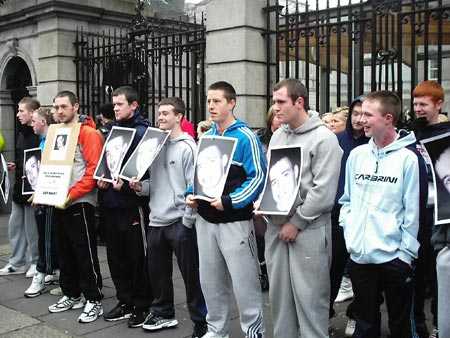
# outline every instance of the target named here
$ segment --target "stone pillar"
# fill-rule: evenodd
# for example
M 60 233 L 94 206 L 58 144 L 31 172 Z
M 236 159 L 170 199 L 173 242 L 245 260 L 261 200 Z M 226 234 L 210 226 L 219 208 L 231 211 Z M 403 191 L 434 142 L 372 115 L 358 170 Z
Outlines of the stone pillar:
M 266 27 L 265 15 L 263 10 L 266 0 L 213 0 L 207 5 L 206 24 L 207 33 L 206 40 L 206 87 L 217 81 L 223 80 L 232 84 L 236 90 L 238 97 L 235 112 L 237 117 L 242 119 L 254 128 L 263 126 L 266 112 L 266 48 L 264 34 Z
M 5 139 L 6 143 L 6 147 L 3 153 L 7 161 L 14 161 L 15 136 L 14 138 L 15 118 L 14 111 L 13 102 L 11 98 L 11 92 L 8 90 L 0 90 L 0 129 L 2 134 Z

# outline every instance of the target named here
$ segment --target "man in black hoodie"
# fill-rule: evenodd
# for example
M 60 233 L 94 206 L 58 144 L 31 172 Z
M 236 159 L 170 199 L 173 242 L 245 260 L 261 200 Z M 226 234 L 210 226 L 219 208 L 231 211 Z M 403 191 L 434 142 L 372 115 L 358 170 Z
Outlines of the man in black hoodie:
M 23 175 L 23 162 L 24 150 L 39 147 L 39 137 L 35 135 L 31 126 L 32 120 L 32 113 L 40 107 L 40 103 L 36 100 L 29 97 L 24 97 L 19 103 L 17 117 L 21 125 L 20 129 L 16 142 L 15 162 L 8 163 L 8 170 L 15 170 L 15 181 L 13 191 L 12 211 L 10 216 L 8 228 L 9 239 L 12 253 L 7 265 L 0 270 L 0 275 L 19 274 L 26 272 L 26 277 L 32 278 L 36 270 L 36 264 L 39 256 L 38 247 L 38 234 L 34 210 L 28 201 L 29 195 L 22 195 Z M 27 263 L 27 249 L 31 255 L 31 261 Z M 27 264 L 29 264 L 29 268 L 27 272 Z
M 424 304 L 427 275 L 431 275 L 432 284 L 435 284 L 435 271 L 434 270 L 437 251 L 450 247 L 450 224 L 442 224 L 435 227 L 433 218 L 434 202 L 433 198 L 434 194 L 433 181 L 431 167 L 431 161 L 422 146 L 418 144 L 418 150 L 422 153 L 427 165 L 428 181 L 429 181 L 428 198 L 425 214 L 426 223 L 420 225 L 418 238 L 421 245 L 419 252 L 419 257 L 416 263 L 415 310 L 416 327 L 420 338 L 428 337 L 428 331 L 425 323 Z M 439 123 L 439 114 L 444 104 L 444 91 L 441 85 L 435 81 L 426 80 L 418 84 L 412 93 L 414 98 L 413 102 L 415 114 L 417 118 L 413 125 L 418 141 L 446 133 L 450 131 L 450 122 L 445 122 Z M 448 322 L 449 313 L 445 313 L 439 314 L 436 302 L 435 292 L 433 292 L 432 301 L 433 325 L 437 327 L 438 322 L 437 314 L 442 315 Z M 447 250 L 447 256 L 441 254 L 438 264 L 445 263 L 443 258 L 447 257 L 446 268 L 450 268 L 450 257 Z M 447 303 L 447 298 L 438 297 L 446 301 L 440 302 L 439 306 Z M 444 335 L 440 332 L 440 336 L 447 337 Z M 431 288 L 436 289 L 436 284 Z
M 100 180 L 98 182 L 99 189 L 103 189 L 103 202 L 105 214 L 107 255 L 109 268 L 116 290 L 116 295 L 119 302 L 114 308 L 104 315 L 105 321 L 116 321 L 128 318 L 128 327 L 137 327 L 142 326 L 151 303 L 151 299 L 144 268 L 146 245 L 144 217 L 145 213 L 142 208 L 147 204 L 130 189 L 128 182 L 120 179 L 113 184 Z M 124 86 L 116 89 L 113 93 L 113 102 L 116 121 L 113 125 L 128 128 L 134 128 L 136 132 L 133 141 L 126 154 L 123 163 L 127 161 L 143 136 L 149 125 L 148 121 L 141 116 L 138 109 L 138 94 L 132 87 Z
M 334 316 L 333 304 L 338 294 L 341 282 L 344 279 L 346 290 L 347 296 L 340 294 L 340 302 L 354 297 L 351 284 L 349 277 L 343 277 L 345 269 L 349 256 L 347 251 L 343 233 L 343 229 L 339 224 L 339 214 L 341 206 L 338 202 L 344 191 L 345 179 L 345 168 L 347 160 L 351 150 L 360 145 L 365 144 L 370 140 L 365 136 L 361 121 L 363 96 L 358 96 L 351 104 L 349 108 L 349 115 L 346 125 L 346 129 L 342 132 L 337 134 L 339 144 L 343 151 L 343 155 L 341 161 L 341 168 L 339 177 L 338 188 L 335 200 L 335 204 L 332 210 L 332 262 L 330 270 L 331 293 L 330 294 L 330 317 Z M 346 335 L 351 335 L 354 325 L 352 310 L 353 306 L 350 304 L 347 310 L 347 315 L 350 319 L 346 329 Z

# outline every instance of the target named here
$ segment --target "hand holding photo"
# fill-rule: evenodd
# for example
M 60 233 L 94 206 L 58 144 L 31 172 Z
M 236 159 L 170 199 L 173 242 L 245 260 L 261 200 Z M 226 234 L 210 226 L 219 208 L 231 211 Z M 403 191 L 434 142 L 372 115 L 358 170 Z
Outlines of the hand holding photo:
M 194 180 L 194 199 L 202 199 L 210 202 L 222 196 L 223 191 L 237 142 L 236 139 L 222 136 L 205 136 L 200 139 L 196 157 Z
M 106 182 L 113 183 L 117 181 L 119 177 L 119 174 L 123 160 L 133 140 L 135 132 L 135 129 L 114 126 L 108 136 L 103 148 L 101 156 L 94 174 L 94 178 L 98 180 L 101 179 Z
M 288 215 L 291 210 L 299 192 L 301 176 L 302 160 L 302 152 L 301 147 L 295 146 L 288 146 L 284 147 L 274 147 L 269 149 L 269 169 L 264 188 L 260 202 L 255 205 L 255 213 L 257 214 Z

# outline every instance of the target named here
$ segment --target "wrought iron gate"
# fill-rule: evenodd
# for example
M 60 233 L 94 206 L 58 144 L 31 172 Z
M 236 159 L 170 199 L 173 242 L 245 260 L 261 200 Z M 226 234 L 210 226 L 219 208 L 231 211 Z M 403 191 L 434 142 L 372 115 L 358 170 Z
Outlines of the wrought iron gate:
M 101 104 L 112 101 L 111 93 L 114 89 L 123 85 L 131 85 L 138 91 L 141 110 L 154 124 L 156 116 L 156 105 L 162 98 L 170 96 L 178 96 L 185 101 L 187 109 L 187 117 L 194 122 L 204 119 L 206 106 L 205 101 L 205 29 L 203 17 L 199 23 L 149 18 L 144 18 L 138 11 L 130 29 L 116 30 L 97 34 L 85 32 L 81 29 L 77 32 L 75 44 L 76 50 L 76 72 L 77 94 L 80 99 L 80 108 L 83 113 L 94 115 L 98 113 Z
M 266 14 L 267 18 L 267 104 L 270 105 L 271 86 L 282 78 L 293 77 L 301 79 L 309 90 L 311 108 L 321 112 L 329 111 L 333 108 L 349 104 L 356 95 L 375 90 L 386 89 L 396 91 L 403 100 L 404 109 L 412 109 L 411 92 L 418 82 L 427 79 L 435 79 L 447 87 L 450 79 L 450 1 L 442 0 L 336 0 L 337 6 L 330 9 L 330 0 L 303 1 L 295 0 L 277 1 L 267 0 Z M 275 64 L 276 71 L 272 72 L 272 64 Z

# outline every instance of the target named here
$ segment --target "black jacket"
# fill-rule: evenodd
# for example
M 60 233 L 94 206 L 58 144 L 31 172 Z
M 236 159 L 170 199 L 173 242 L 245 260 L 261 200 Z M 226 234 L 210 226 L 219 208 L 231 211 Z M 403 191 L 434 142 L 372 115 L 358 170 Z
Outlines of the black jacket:
M 24 150 L 35 148 L 39 147 L 39 136 L 34 134 L 33 130 L 31 126 L 20 126 L 21 130 L 19 131 L 16 144 L 15 157 L 15 162 L 16 166 L 15 173 L 15 181 L 13 189 L 13 194 L 12 198 L 15 203 L 26 204 L 30 196 L 28 195 L 22 195 L 23 176 L 24 176 L 23 170 Z

